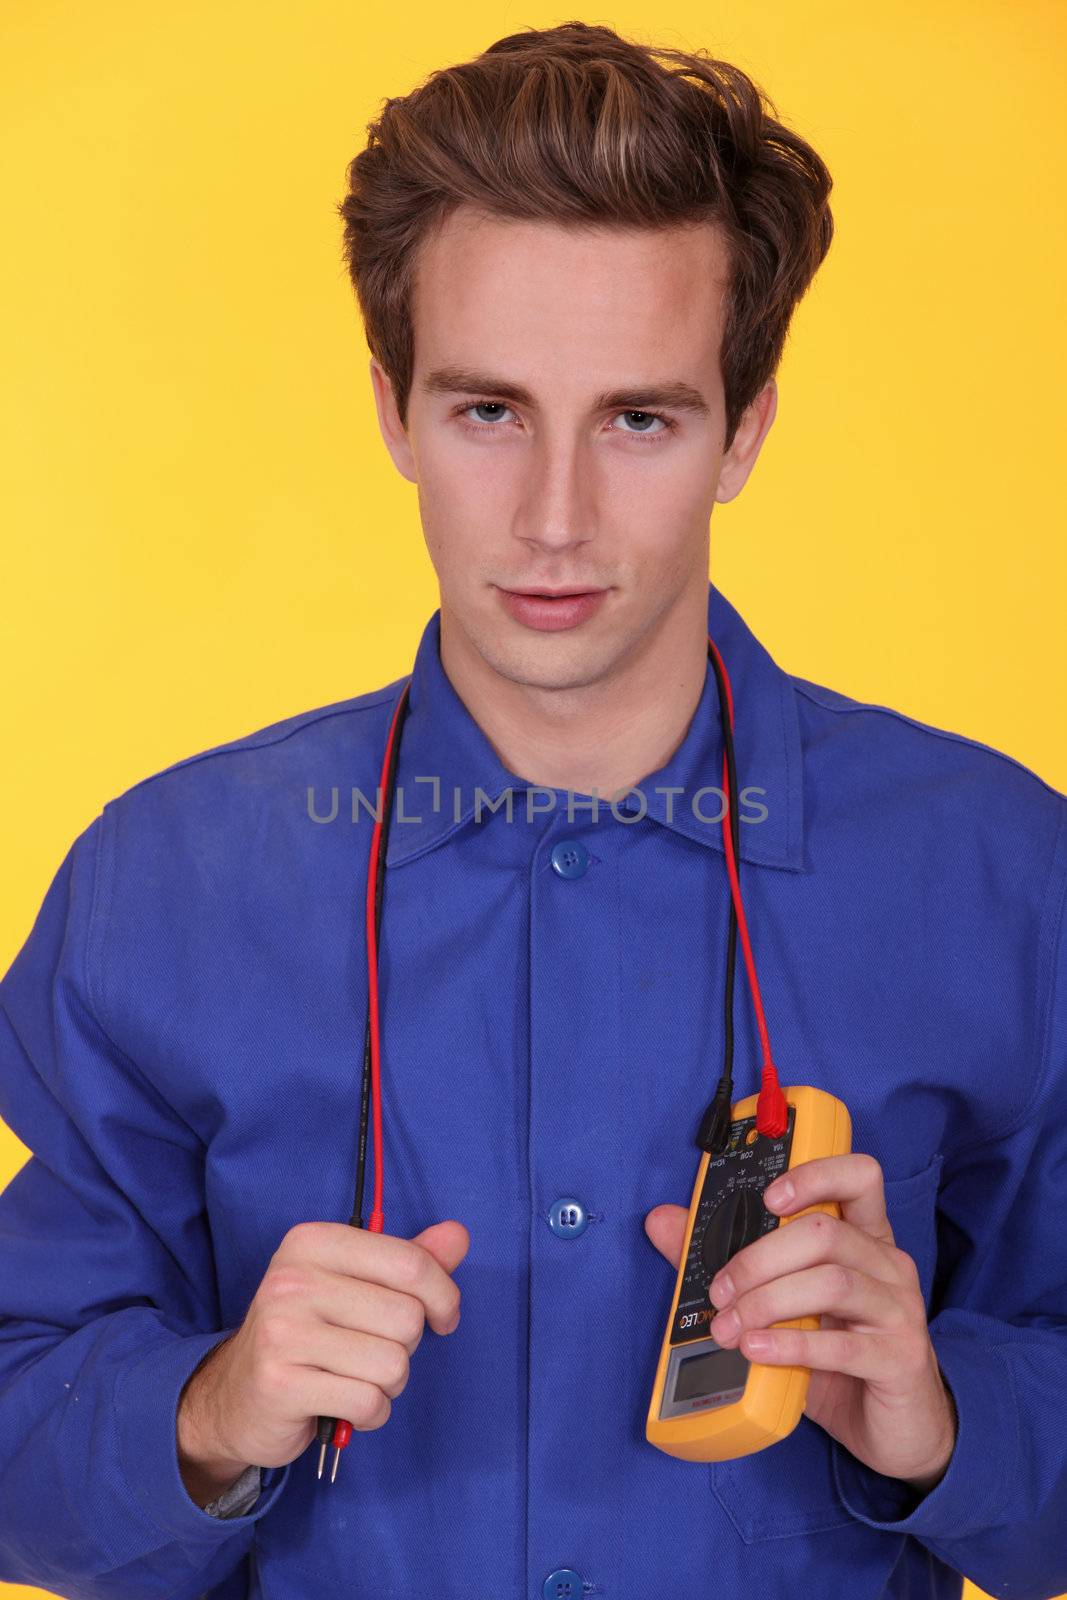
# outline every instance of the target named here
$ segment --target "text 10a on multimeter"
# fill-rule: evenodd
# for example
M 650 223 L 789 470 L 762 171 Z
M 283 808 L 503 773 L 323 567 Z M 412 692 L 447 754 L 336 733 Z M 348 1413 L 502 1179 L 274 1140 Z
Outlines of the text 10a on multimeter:
M 721 1155 L 703 1154 L 698 1167 L 668 1325 L 660 1353 L 646 1424 L 647 1440 L 670 1455 L 693 1461 L 720 1461 L 752 1453 L 785 1438 L 796 1427 L 803 1410 L 811 1371 L 804 1367 L 759 1364 L 746 1358 L 737 1347 L 721 1348 L 707 1331 L 715 1310 L 707 1294 L 712 1279 L 733 1255 L 761 1236 L 816 1210 L 840 1216 L 836 1202 L 821 1202 L 789 1217 L 774 1216 L 763 1203 L 763 1192 L 777 1176 L 807 1160 L 851 1151 L 851 1119 L 844 1103 L 819 1088 L 801 1086 L 783 1089 L 788 1109 L 787 1126 L 779 1138 L 760 1134 L 756 1126 L 757 1095 L 733 1105 L 729 1139 Z M 819 1318 L 809 1315 L 773 1326 L 816 1330 Z

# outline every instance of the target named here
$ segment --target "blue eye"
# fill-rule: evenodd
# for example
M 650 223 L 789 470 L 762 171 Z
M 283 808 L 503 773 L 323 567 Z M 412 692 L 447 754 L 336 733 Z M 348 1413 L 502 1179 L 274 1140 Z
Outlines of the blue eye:
M 656 413 L 637 410 L 630 410 L 618 414 L 619 416 L 631 419 L 636 417 L 645 419 L 650 422 L 660 421 L 663 425 L 664 432 L 669 426 L 665 418 Z M 650 432 L 646 427 L 635 430 L 640 434 Z M 630 432 L 629 427 L 620 431 Z
M 464 409 L 468 411 L 495 411 L 498 413 L 507 411 L 509 408 L 498 402 L 477 402 Z M 489 425 L 492 425 L 499 419 L 495 418 L 489 418 Z

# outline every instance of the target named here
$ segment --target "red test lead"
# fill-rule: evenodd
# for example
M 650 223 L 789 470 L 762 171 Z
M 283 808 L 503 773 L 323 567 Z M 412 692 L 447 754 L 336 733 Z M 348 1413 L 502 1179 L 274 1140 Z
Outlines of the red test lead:
M 723 791 L 727 798 L 727 807 L 722 820 L 724 847 L 733 906 L 742 943 L 746 969 L 762 1051 L 762 1075 L 757 1107 L 757 1127 L 760 1134 L 774 1138 L 780 1137 L 786 1131 L 788 1116 L 786 1096 L 781 1088 L 773 1059 L 741 894 L 734 849 L 733 830 L 729 824 L 735 799 L 736 781 L 730 784 L 732 742 L 723 753 Z M 717 680 L 725 695 L 724 736 L 728 731 L 732 741 L 734 714 L 732 690 L 725 664 L 710 634 L 708 644 Z
M 374 1167 L 374 1204 L 366 1231 L 383 1232 L 382 1179 L 383 1174 L 378 981 L 378 959 L 386 853 L 399 747 L 399 733 L 408 710 L 409 677 L 402 690 L 395 707 L 384 752 L 378 788 L 376 813 L 369 854 L 365 901 L 368 1003 L 364 1047 L 364 1060 L 355 1197 L 350 1226 L 364 1227 L 362 1216 L 367 1123 L 368 1092 L 373 1100 Z M 320 1416 L 316 1436 L 319 1447 L 316 1476 L 322 1480 L 327 1450 L 332 1442 L 334 1453 L 329 1482 L 336 1480 L 341 1451 L 349 1444 L 353 1429 L 349 1421 Z

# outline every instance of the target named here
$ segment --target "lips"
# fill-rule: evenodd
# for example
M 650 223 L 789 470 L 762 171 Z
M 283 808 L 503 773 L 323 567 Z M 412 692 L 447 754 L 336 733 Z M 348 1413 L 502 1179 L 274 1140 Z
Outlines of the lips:
M 514 590 L 498 588 L 502 603 L 512 619 L 522 625 L 540 632 L 555 632 L 574 628 L 587 621 L 594 615 L 606 598 L 609 591 L 605 589 L 549 589 L 543 588 Z
M 590 588 L 554 589 L 548 588 L 515 588 L 505 591 L 514 594 L 555 599 L 588 594 L 595 594 L 604 592 L 602 589 Z

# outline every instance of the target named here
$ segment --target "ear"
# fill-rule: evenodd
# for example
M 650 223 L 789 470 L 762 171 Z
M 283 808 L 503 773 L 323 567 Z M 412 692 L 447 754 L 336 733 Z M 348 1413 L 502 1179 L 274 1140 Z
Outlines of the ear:
M 377 359 L 372 357 L 370 363 L 370 371 L 379 425 L 384 442 L 397 469 L 405 479 L 413 483 L 417 482 L 415 462 L 408 435 L 400 420 L 391 380 Z
M 763 442 L 776 416 L 777 404 L 777 381 L 772 377 L 743 414 L 729 450 L 723 458 L 715 498 L 717 502 L 729 502 L 740 492 L 752 470 Z

